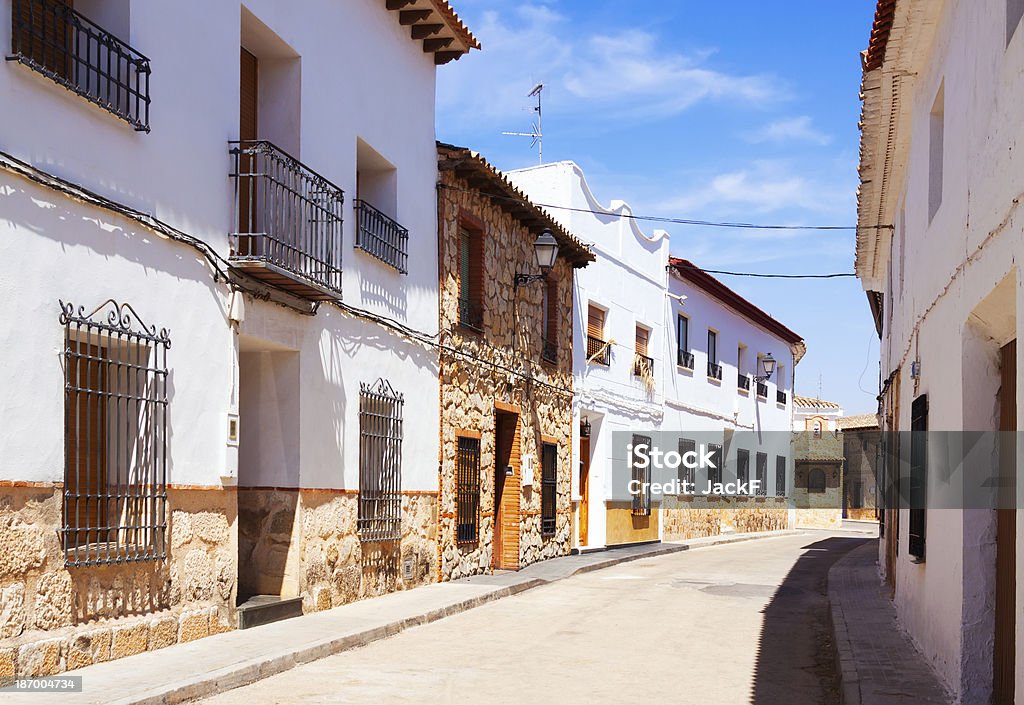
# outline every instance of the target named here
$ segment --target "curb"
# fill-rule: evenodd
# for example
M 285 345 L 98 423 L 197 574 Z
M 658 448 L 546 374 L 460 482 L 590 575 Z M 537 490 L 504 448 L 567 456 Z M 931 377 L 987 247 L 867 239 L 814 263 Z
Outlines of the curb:
M 580 567 L 564 576 L 552 579 L 534 578 L 496 589 L 483 595 L 384 625 L 345 635 L 303 645 L 297 649 L 292 645 L 275 654 L 265 655 L 191 678 L 165 684 L 145 692 L 111 702 L 107 705 L 175 705 L 207 697 L 250 684 L 307 663 L 363 646 L 398 634 L 412 627 L 425 625 L 543 585 L 548 585 L 570 577 L 641 559 L 661 556 L 684 551 L 752 540 L 801 534 L 800 529 L 716 537 L 712 540 L 693 539 L 700 544 L 663 544 L 662 548 L 643 553 L 619 556 Z

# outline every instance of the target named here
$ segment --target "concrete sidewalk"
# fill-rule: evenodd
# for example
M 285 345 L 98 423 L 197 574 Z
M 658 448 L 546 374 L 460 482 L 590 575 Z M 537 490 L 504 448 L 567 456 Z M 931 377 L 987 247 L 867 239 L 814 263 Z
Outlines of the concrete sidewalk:
M 515 572 L 476 576 L 460 581 L 435 584 L 351 603 L 337 608 L 241 631 L 234 631 L 68 672 L 83 678 L 83 692 L 56 696 L 65 705 L 169 705 L 209 696 L 265 678 L 302 664 L 367 644 L 417 626 L 583 572 L 592 571 L 626 562 L 685 550 L 756 539 L 797 534 L 801 531 L 783 531 L 758 534 L 725 535 L 676 543 L 659 543 L 619 548 L 544 561 Z M 46 699 L 37 693 L 3 693 L 0 702 L 36 705 Z
M 888 588 L 881 582 L 877 566 L 878 544 L 873 541 L 850 551 L 829 570 L 828 584 L 834 647 L 837 653 L 842 705 L 950 705 L 952 701 L 939 679 L 909 638 L 899 627 L 894 607 L 888 596 Z

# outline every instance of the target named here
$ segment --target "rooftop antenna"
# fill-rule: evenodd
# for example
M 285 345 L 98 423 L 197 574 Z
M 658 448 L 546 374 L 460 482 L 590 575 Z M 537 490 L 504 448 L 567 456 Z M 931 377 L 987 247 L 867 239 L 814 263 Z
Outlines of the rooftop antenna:
M 537 145 L 539 154 L 539 164 L 543 164 L 543 145 L 542 122 L 542 100 L 541 95 L 544 88 L 544 83 L 539 83 L 528 93 L 527 97 L 536 97 L 536 105 L 533 109 L 536 113 L 536 121 L 533 123 L 531 132 L 502 132 L 502 135 L 531 137 L 531 148 Z

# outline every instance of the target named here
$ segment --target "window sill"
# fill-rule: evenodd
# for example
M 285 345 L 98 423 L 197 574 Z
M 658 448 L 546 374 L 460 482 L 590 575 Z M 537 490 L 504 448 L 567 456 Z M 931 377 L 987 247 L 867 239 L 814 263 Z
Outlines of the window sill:
M 748 389 L 746 389 L 738 387 L 737 389 L 737 393 L 743 396 L 748 397 L 749 397 L 750 393 Z
M 758 401 L 764 401 L 766 402 L 768 398 L 767 396 L 760 395 L 756 395 L 758 396 L 756 397 Z
M 722 380 L 717 378 L 712 377 L 708 377 L 707 379 L 708 383 L 710 383 L 720 387 L 722 386 Z
M 693 374 L 694 370 L 693 368 L 684 366 L 682 365 L 677 365 L 677 371 L 687 373 L 691 375 Z

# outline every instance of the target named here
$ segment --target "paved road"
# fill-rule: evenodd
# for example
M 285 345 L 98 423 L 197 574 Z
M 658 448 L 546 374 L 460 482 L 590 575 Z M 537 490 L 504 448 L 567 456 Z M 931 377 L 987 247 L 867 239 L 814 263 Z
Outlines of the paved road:
M 646 559 L 570 578 L 409 631 L 356 650 L 333 656 L 204 701 L 207 705 L 366 703 L 564 704 L 628 703 L 688 705 L 831 705 L 837 702 L 826 611 L 825 582 L 828 569 L 835 560 L 866 538 L 810 531 L 805 535 L 763 539 Z

